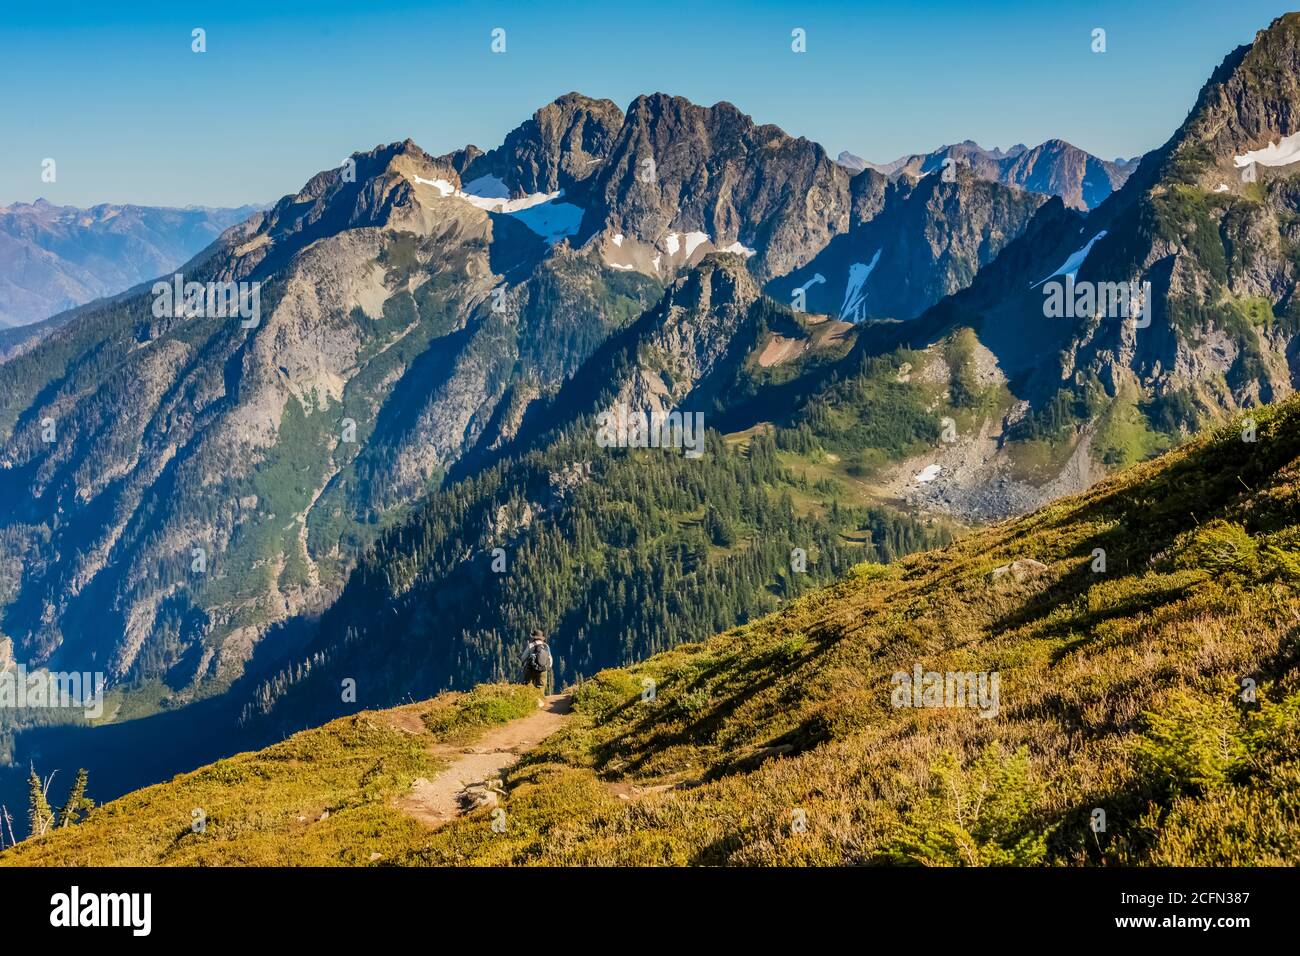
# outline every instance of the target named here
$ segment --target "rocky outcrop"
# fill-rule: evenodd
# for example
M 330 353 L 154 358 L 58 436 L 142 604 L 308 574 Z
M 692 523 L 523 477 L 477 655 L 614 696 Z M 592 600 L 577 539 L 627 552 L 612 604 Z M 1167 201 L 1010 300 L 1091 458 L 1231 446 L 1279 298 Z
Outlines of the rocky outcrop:
M 515 196 L 564 190 L 567 196 L 597 172 L 612 150 L 623 124 L 623 112 L 611 100 L 596 100 L 577 93 L 569 93 L 540 109 L 526 122 L 508 134 L 502 146 L 468 164 L 463 173 L 467 181 L 487 174 L 501 179 Z
M 979 179 L 971 171 L 958 167 L 951 183 L 936 172 L 915 182 L 907 179 L 892 182 L 870 169 L 853 178 L 854 224 L 847 233 L 834 238 L 808 265 L 767 284 L 766 291 L 778 300 L 800 310 L 857 322 L 882 318 L 911 319 L 944 297 L 969 286 L 978 271 L 1021 233 L 1045 198 Z
M 758 286 L 737 255 L 712 256 L 671 285 L 660 303 L 645 319 L 646 332 L 635 345 L 635 368 L 619 389 L 617 403 L 644 412 L 668 412 L 679 408 L 696 387 L 717 369 L 722 359 L 738 345 L 738 334 L 759 294 Z
M 659 246 L 667 235 L 701 233 L 713 249 L 724 250 L 736 243 L 754 252 L 750 268 L 762 279 L 782 274 L 808 261 L 831 237 L 847 228 L 851 205 L 848 172 L 831 160 L 820 146 L 805 139 L 791 137 L 775 126 L 760 126 L 729 102 L 703 108 L 679 97 L 658 94 L 638 97 L 630 106 L 615 146 L 592 184 L 581 239 L 597 234 L 630 238 L 652 247 Z

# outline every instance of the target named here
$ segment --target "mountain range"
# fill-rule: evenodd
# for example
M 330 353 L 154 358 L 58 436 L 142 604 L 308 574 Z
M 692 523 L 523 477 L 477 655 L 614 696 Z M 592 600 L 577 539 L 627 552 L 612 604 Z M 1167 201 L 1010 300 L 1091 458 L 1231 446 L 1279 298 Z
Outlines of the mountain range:
M 354 710 L 514 676 L 517 635 L 536 625 L 555 635 L 556 679 L 573 681 L 745 623 L 854 568 L 944 544 L 967 525 L 1022 514 L 1168 449 L 1228 416 L 1286 397 L 1295 387 L 1297 192 L 1291 119 L 1300 109 L 1300 18 L 1289 14 L 1223 61 L 1180 128 L 1134 168 L 1101 162 L 1059 141 L 1003 153 L 966 145 L 855 173 L 814 143 L 755 122 L 727 102 L 705 108 L 663 93 L 639 97 L 626 108 L 573 93 L 545 106 L 487 153 L 472 146 L 434 157 L 409 140 L 368 149 L 229 229 L 182 266 L 186 281 L 258 283 L 262 308 L 255 322 L 160 309 L 148 286 L 79 309 L 0 366 L 0 662 L 107 672 L 113 689 L 109 718 L 158 720 L 217 701 L 223 746 L 268 739 Z M 704 415 L 703 457 L 600 445 L 600 414 L 617 407 Z M 1131 287 L 1141 316 L 1095 307 L 1055 314 L 1046 296 L 1063 283 Z M 18 760 L 36 738 L 58 753 L 48 728 L 0 727 Z M 356 702 L 338 698 L 344 680 L 362 689 Z
M 222 231 L 248 217 L 260 207 L 218 208 L 192 207 L 182 209 L 133 205 L 101 204 L 86 209 L 55 205 L 40 198 L 33 203 L 17 203 L 0 208 L 0 327 L 29 325 L 104 296 L 116 294 L 177 267 L 213 242 Z
M 892 179 L 917 177 L 943 170 L 946 165 L 969 167 L 979 178 L 1044 194 L 1059 196 L 1069 207 L 1085 210 L 1094 208 L 1122 185 L 1137 167 L 1141 158 L 1102 160 L 1062 140 L 1052 139 L 1031 149 L 1020 143 L 1005 151 L 998 148 L 987 150 L 970 140 L 937 149 L 929 153 L 907 155 L 885 164 L 873 164 L 844 150 L 836 161 L 854 173 L 870 168 Z

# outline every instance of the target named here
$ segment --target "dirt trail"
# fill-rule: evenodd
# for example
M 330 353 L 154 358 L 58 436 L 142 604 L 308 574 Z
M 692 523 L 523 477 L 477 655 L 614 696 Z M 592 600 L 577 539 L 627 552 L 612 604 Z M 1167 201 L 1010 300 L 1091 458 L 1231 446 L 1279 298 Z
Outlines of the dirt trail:
M 460 796 L 467 786 L 491 780 L 518 761 L 521 755 L 535 746 L 562 726 L 570 710 L 571 694 L 547 696 L 543 707 L 533 714 L 493 727 L 472 743 L 462 746 L 435 744 L 429 749 L 432 754 L 449 760 L 449 765 L 432 779 L 420 778 L 415 781 L 410 792 L 395 804 L 399 810 L 431 827 L 438 827 L 461 814 Z

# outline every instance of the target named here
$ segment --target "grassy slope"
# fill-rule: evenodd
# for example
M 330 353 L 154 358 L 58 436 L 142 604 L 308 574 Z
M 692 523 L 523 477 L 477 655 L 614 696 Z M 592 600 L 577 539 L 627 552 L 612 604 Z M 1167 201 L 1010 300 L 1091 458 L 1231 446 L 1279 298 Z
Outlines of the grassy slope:
M 242 754 L 131 794 L 93 811 L 85 822 L 0 854 L 0 862 L 11 864 L 122 865 L 257 865 L 366 864 L 375 852 L 385 857 L 405 852 L 423 834 L 423 826 L 388 808 L 388 797 L 405 791 L 416 777 L 436 774 L 442 763 L 427 751 L 430 744 L 473 738 L 482 728 L 535 712 L 536 691 L 520 686 L 484 685 L 467 694 L 448 694 L 433 700 L 381 712 L 366 711 L 299 734 L 259 752 Z M 202 834 L 195 832 L 196 809 L 206 818 Z
M 1300 506 L 1300 401 L 1257 412 L 1257 442 L 1230 427 L 1034 514 L 980 531 L 943 550 L 910 556 L 889 567 L 861 565 L 850 579 L 797 600 L 780 612 L 702 644 L 682 647 L 634 667 L 604 672 L 578 689 L 576 717 L 508 776 L 507 832 L 494 833 L 483 810 L 432 833 L 387 807 L 428 765 L 423 740 L 388 728 L 393 720 L 375 713 L 339 720 L 256 755 L 243 755 L 116 801 L 79 825 L 0 857 L 14 863 L 153 862 L 363 863 L 379 852 L 383 863 L 1074 863 L 1300 863 Z M 1002 712 L 991 720 L 962 709 L 891 708 L 889 675 L 919 662 L 928 670 L 998 670 Z M 989 578 L 992 568 L 1019 557 L 1046 562 L 1046 571 L 1022 581 Z M 219 807 L 223 828 L 199 837 L 187 829 L 191 806 Z M 1258 683 L 1259 704 L 1240 702 L 1241 678 Z M 455 714 L 462 697 L 419 706 Z M 1089 829 L 1093 808 L 1106 811 L 1105 833 Z M 1106 549 L 1107 571 L 1090 570 L 1095 548 Z M 646 677 L 657 685 L 653 701 L 641 700 Z M 758 748 L 789 746 L 774 757 Z

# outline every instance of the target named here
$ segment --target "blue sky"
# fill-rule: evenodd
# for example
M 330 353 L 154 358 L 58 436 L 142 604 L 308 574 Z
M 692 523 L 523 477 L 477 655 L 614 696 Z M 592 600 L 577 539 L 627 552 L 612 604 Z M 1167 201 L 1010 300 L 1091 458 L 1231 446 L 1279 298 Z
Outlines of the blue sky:
M 820 142 L 833 156 L 844 148 L 877 162 L 969 138 L 993 147 L 1060 137 L 1106 158 L 1134 155 L 1161 144 L 1182 120 L 1214 66 L 1284 10 L 1272 2 L 1208 0 L 1129 2 L 752 2 L 652 0 L 648 2 L 442 3 L 368 2 L 86 3 L 62 0 L 55 5 L 8 3 L 0 14 L 0 130 L 0 203 L 44 197 L 59 203 L 119 202 L 226 205 L 272 201 L 356 150 L 410 137 L 434 155 L 471 143 L 489 149 L 541 105 L 572 89 L 625 105 L 640 92 L 665 91 L 706 104 L 728 99 L 757 119 Z M 790 32 L 797 27 L 807 30 L 807 53 L 791 53 Z M 193 27 L 207 30 L 207 53 L 190 52 Z M 507 53 L 491 53 L 491 30 L 505 28 Z M 1090 51 L 1094 27 L 1107 30 L 1107 53 Z M 41 182 L 41 161 L 57 161 L 57 182 Z

